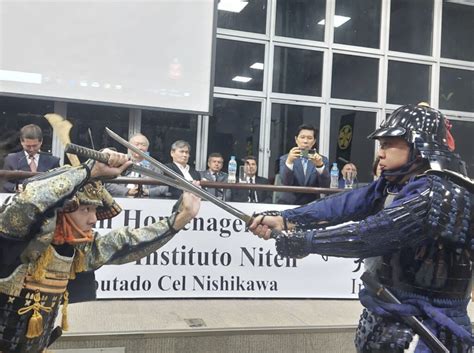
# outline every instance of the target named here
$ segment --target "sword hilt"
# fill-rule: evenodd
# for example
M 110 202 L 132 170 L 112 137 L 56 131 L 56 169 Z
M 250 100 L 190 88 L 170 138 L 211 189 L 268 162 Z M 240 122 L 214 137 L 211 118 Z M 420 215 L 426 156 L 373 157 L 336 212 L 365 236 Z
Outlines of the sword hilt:
M 107 164 L 109 159 L 109 154 L 102 152 L 101 152 L 88 148 L 78 145 L 72 143 L 68 143 L 65 148 L 65 152 L 68 153 L 75 154 L 79 156 L 94 160 Z

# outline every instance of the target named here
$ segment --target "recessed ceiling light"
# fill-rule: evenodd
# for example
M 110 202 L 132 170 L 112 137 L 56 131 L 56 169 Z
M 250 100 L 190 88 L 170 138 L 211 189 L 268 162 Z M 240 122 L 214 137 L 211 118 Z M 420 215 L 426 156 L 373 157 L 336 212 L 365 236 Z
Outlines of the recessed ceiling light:
M 334 18 L 334 27 L 336 28 L 342 25 L 351 19 L 351 17 L 350 17 L 335 15 Z M 320 21 L 317 23 L 320 25 L 325 25 L 325 21 L 324 19 Z
M 247 1 L 233 0 L 220 0 L 219 4 L 218 5 L 218 10 L 232 12 L 236 13 L 240 13 L 248 4 L 248 2 Z
M 232 80 L 237 82 L 241 82 L 246 83 L 253 79 L 250 77 L 239 76 L 235 76 Z
M 258 70 L 263 70 L 264 68 L 264 64 L 259 62 L 256 62 L 250 66 L 250 68 Z
M 452 3 L 463 5 L 472 6 L 474 6 L 474 0 L 446 0 L 447 2 Z

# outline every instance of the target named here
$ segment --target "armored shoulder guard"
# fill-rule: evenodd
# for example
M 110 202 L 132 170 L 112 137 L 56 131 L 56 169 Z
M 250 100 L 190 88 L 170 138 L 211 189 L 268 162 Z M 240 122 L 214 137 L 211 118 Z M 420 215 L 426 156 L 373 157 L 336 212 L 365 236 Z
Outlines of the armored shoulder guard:
M 473 193 L 467 188 L 468 180 L 464 177 L 462 183 L 457 176 L 453 177 L 450 173 L 442 174 L 436 171 L 436 176 L 428 172 L 428 176 L 432 182 L 432 186 L 430 196 L 432 203 L 427 215 L 427 229 L 430 235 L 435 239 L 440 238 L 448 243 L 458 247 L 467 248 L 471 248 L 474 244 L 471 244 L 473 229 L 472 221 L 474 213 L 473 204 Z

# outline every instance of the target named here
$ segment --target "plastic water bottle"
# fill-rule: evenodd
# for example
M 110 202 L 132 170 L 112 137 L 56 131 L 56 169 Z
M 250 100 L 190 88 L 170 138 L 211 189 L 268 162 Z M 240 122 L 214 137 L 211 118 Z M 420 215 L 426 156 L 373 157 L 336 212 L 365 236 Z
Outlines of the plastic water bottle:
M 228 183 L 236 183 L 237 161 L 236 163 L 235 156 L 231 156 L 231 158 L 228 164 Z
M 140 163 L 140 165 L 148 169 L 152 168 L 151 167 L 151 165 L 149 161 L 144 159 Z M 143 152 L 148 156 L 150 156 L 150 154 L 147 150 L 146 152 Z
M 337 163 L 333 163 L 332 167 L 330 171 L 330 188 L 338 188 L 339 170 L 337 166 Z

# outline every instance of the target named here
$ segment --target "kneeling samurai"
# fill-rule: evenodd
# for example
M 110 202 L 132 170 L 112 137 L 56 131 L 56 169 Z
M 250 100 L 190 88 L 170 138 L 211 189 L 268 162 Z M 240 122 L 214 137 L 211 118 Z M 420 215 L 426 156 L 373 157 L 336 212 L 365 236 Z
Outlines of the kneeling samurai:
M 79 273 L 95 270 L 106 264 L 119 264 L 135 261 L 163 246 L 198 213 L 200 202 L 198 198 L 185 192 L 182 199 L 168 219 L 137 229 L 126 227 L 120 228 L 103 235 L 93 231 L 96 221 L 114 217 L 122 210 L 97 178 L 117 176 L 128 167 L 127 156 L 110 150 L 105 150 L 110 156 L 108 165 L 91 161 L 76 167 L 64 166 L 30 181 L 22 192 L 7 199 L 0 209 L 0 352 L 6 353 L 27 352 L 42 352 L 61 331 L 61 327 L 53 328 L 62 303 L 62 328 L 67 330 L 66 313 L 68 298 L 67 284 Z

